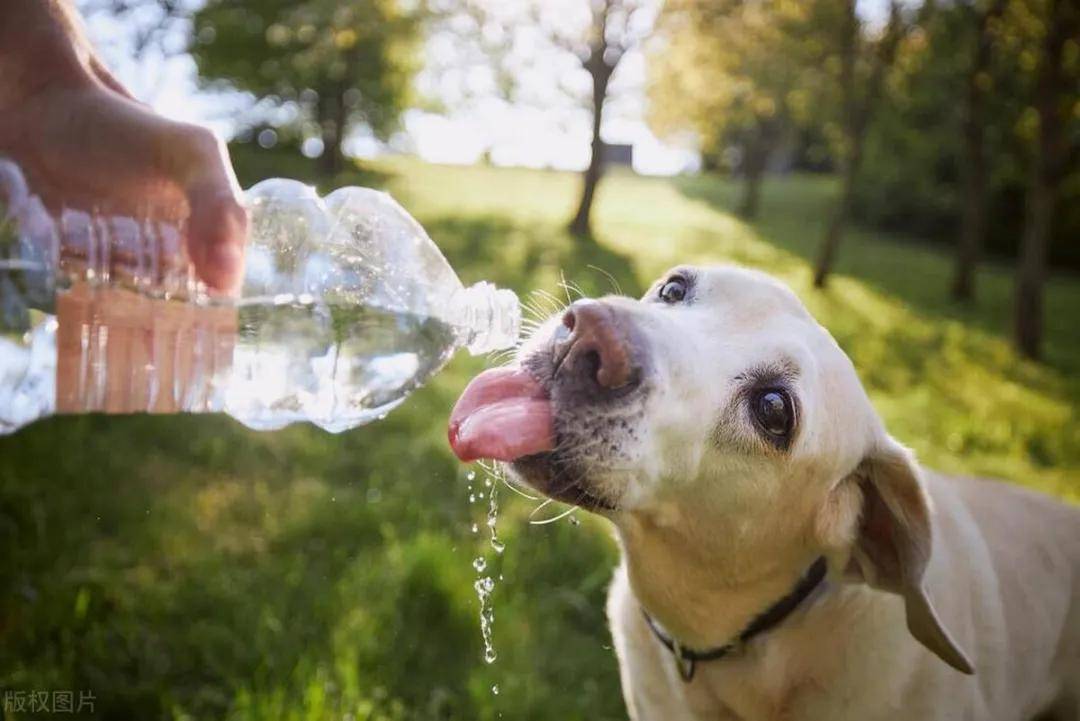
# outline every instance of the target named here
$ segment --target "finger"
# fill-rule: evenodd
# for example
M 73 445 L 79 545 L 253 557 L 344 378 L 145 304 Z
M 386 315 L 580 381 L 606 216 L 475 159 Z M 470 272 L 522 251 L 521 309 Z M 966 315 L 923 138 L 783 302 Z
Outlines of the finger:
M 196 128 L 189 138 L 189 153 L 182 184 L 186 191 L 190 212 L 188 220 L 188 249 L 199 277 L 212 288 L 227 294 L 235 294 L 242 280 L 243 264 L 243 252 L 247 231 L 247 215 L 242 202 L 241 193 L 230 164 L 225 146 L 205 129 Z
M 199 278 L 212 288 L 226 294 L 235 294 L 242 281 L 244 253 L 244 242 L 247 230 L 247 213 L 238 200 L 230 194 L 224 194 L 212 186 L 196 186 L 189 190 L 188 196 L 191 212 L 188 222 L 188 236 L 189 252 Z

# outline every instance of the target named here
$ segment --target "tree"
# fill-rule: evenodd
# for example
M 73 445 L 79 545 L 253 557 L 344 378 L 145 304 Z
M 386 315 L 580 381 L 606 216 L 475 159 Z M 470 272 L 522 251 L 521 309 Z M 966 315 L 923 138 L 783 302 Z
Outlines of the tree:
M 651 123 L 661 134 L 692 128 L 701 139 L 703 156 L 714 159 L 721 156 L 725 145 L 734 144 L 739 148 L 737 169 L 744 179 L 743 194 L 738 209 L 743 217 L 754 218 L 759 208 L 761 183 L 770 158 L 778 144 L 809 118 L 811 98 L 822 89 L 812 40 L 816 29 L 810 25 L 814 3 L 793 3 L 771 0 L 750 3 L 732 0 L 705 3 L 694 0 L 677 0 L 667 3 L 658 23 L 658 34 L 666 43 L 651 63 Z
M 840 152 L 841 190 L 815 264 L 814 287 L 824 287 L 854 207 L 857 180 L 863 157 L 866 131 L 878 104 L 887 72 L 892 65 L 901 42 L 912 27 L 899 0 L 890 0 L 888 22 L 876 39 L 868 40 L 861 20 L 856 13 L 856 0 L 842 0 L 841 13 L 836 41 L 840 68 L 838 85 L 842 100 L 842 140 Z
M 604 144 L 601 133 L 604 108 L 611 79 L 620 62 L 628 51 L 636 47 L 644 37 L 648 26 L 640 23 L 643 7 L 639 0 L 592 0 L 592 22 L 584 38 L 576 38 L 555 32 L 552 36 L 555 42 L 576 55 L 591 79 L 591 107 L 592 129 L 589 163 L 582 176 L 582 192 L 578 207 L 569 225 L 571 233 L 579 237 L 591 237 L 591 213 L 596 191 L 604 170 Z
M 1038 115 L 1032 103 L 1044 26 L 1045 0 L 1006 0 L 1003 10 L 980 27 L 979 17 L 991 10 L 995 0 L 939 3 L 902 45 L 889 77 L 881 103 L 889 112 L 879 112 L 867 132 L 866 147 L 857 188 L 855 214 L 861 221 L 898 233 L 897 239 L 916 238 L 946 245 L 957 259 L 953 279 L 942 289 L 949 293 L 961 272 L 973 273 L 975 256 L 1016 259 L 1024 229 L 1024 206 L 1031 177 L 1030 169 L 1038 127 Z M 1080 245 L 1072 241 L 1080 235 L 1080 163 L 1063 161 L 1064 179 L 1058 183 L 1046 264 L 1080 269 Z M 1063 105 L 1065 157 L 1075 159 L 1080 150 L 1080 115 L 1068 112 L 1069 98 L 1077 99 L 1076 62 L 1068 40 L 1063 55 L 1066 75 Z M 983 71 L 978 74 L 978 109 L 973 113 L 968 109 L 978 35 L 983 31 L 991 42 Z M 981 214 L 971 209 L 968 179 L 977 174 L 965 168 L 971 156 L 981 157 Z M 979 252 L 965 256 L 958 241 L 968 232 L 979 238 Z M 972 233 L 970 229 L 976 222 L 981 228 Z
M 413 46 L 417 40 L 421 19 L 419 13 L 394 0 L 360 0 L 344 3 L 334 0 L 211 0 L 194 15 L 194 39 L 191 50 L 202 76 L 211 81 L 223 81 L 254 94 L 258 99 L 296 110 L 293 125 L 322 140 L 322 170 L 331 175 L 343 168 L 343 143 L 354 124 L 362 123 L 382 138 L 393 128 L 408 98 L 415 68 Z
M 982 8 L 977 0 L 973 0 L 962 6 L 973 28 L 971 60 L 965 80 L 963 120 L 961 126 L 963 200 L 960 231 L 957 244 L 951 295 L 955 300 L 969 300 L 975 295 L 975 271 L 981 255 L 986 231 L 987 164 L 985 146 L 986 96 L 990 80 L 989 72 L 990 55 L 993 44 L 993 24 L 1004 12 L 1008 0 L 990 0 Z
M 1070 42 L 1075 50 L 1080 30 L 1080 10 L 1073 0 L 1043 0 L 1044 10 L 1042 21 L 1043 37 L 1040 44 L 1032 102 L 1037 118 L 1037 130 L 1032 155 L 1019 262 L 1017 267 L 1013 325 L 1015 342 L 1020 352 L 1031 358 L 1040 357 L 1043 325 L 1043 289 L 1046 273 L 1046 259 L 1055 203 L 1070 158 L 1065 129 L 1065 118 L 1075 112 L 1078 78 L 1076 53 L 1067 59 L 1066 48 Z
M 510 3 L 499 0 L 444 0 L 442 4 L 449 6 L 444 26 L 459 37 L 465 36 L 484 53 L 503 96 L 518 105 L 531 105 L 535 103 L 529 86 L 541 76 L 554 80 L 555 91 L 588 111 L 590 122 L 589 162 L 583 173 L 580 200 L 568 227 L 572 234 L 582 239 L 591 237 L 591 213 L 596 191 L 604 171 L 603 122 L 617 69 L 628 54 L 638 48 L 651 31 L 659 0 L 526 0 Z M 539 101 L 546 109 L 550 109 L 552 97 Z M 459 55 L 469 57 L 471 52 L 458 50 Z

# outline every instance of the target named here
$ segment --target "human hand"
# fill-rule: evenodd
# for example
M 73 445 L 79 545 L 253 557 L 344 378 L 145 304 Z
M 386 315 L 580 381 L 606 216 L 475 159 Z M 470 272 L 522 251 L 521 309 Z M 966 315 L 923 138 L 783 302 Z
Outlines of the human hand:
M 63 206 L 94 210 L 105 215 L 125 215 L 177 223 L 185 227 L 187 252 L 200 278 L 218 292 L 235 293 L 242 278 L 244 245 L 248 219 L 225 146 L 208 129 L 163 118 L 136 100 L 104 67 L 83 40 L 75 21 L 47 2 L 28 0 L 4 0 L 0 24 L 19 22 L 24 30 L 19 36 L 0 37 L 0 72 L 11 79 L 0 82 L 0 152 L 19 164 L 33 192 L 53 211 Z

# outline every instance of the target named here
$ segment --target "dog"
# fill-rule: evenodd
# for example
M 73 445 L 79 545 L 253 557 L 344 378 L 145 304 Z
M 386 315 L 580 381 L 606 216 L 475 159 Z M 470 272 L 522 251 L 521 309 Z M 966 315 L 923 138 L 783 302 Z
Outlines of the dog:
M 514 477 L 552 498 L 581 506 L 612 521 L 622 553 L 606 603 L 627 709 L 634 721 L 840 721 L 1080 719 L 1080 510 L 1017 487 L 979 479 L 946 477 L 920 468 L 910 452 L 887 433 L 864 391 L 850 360 L 789 289 L 763 273 L 743 269 L 681 267 L 668 272 L 639 300 L 615 296 L 579 300 L 545 323 L 522 345 L 515 366 L 486 371 L 471 382 L 451 414 L 450 444 L 464 461 L 484 457 L 505 461 Z

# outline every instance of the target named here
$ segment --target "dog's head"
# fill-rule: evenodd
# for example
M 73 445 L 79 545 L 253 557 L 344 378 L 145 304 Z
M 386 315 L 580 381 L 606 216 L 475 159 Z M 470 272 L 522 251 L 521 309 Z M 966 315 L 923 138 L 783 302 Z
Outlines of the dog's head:
M 522 347 L 516 368 L 490 371 L 476 379 L 460 400 L 451 421 L 451 442 L 461 458 L 490 457 L 509 462 L 514 474 L 547 495 L 610 517 L 630 543 L 704 559 L 727 558 L 729 566 L 800 563 L 821 553 L 843 565 L 848 574 L 905 598 L 909 628 L 920 641 L 956 668 L 971 668 L 938 622 L 920 583 L 930 552 L 930 508 L 920 475 L 908 452 L 888 436 L 864 392 L 849 359 L 789 289 L 764 274 L 740 269 L 679 267 L 663 275 L 640 301 L 618 296 L 579 301 L 541 326 Z

